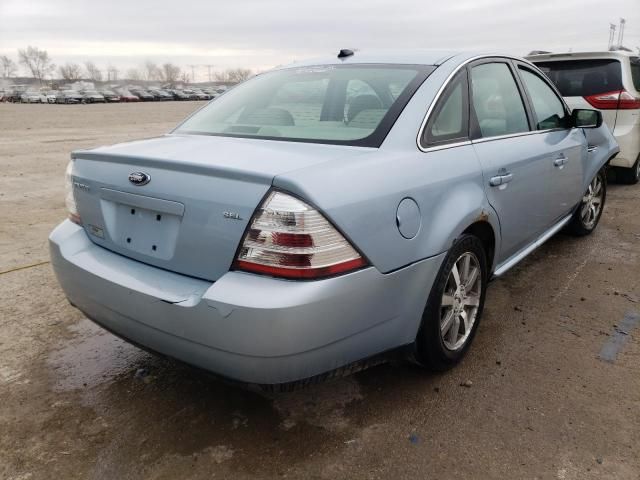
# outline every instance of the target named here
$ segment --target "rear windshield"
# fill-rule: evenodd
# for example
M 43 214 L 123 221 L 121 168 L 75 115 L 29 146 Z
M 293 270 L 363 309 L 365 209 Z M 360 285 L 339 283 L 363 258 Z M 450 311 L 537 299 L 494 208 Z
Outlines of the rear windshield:
M 633 82 L 635 90 L 640 92 L 640 57 L 630 57 L 630 61 L 632 77 Z
M 398 116 L 417 88 L 435 68 L 431 66 L 401 65 L 331 65 L 325 66 L 293 68 L 266 73 L 258 76 L 229 91 L 186 120 L 174 133 L 184 133 L 294 141 L 379 147 Z
M 562 95 L 566 97 L 577 96 L 589 96 L 623 89 L 621 75 L 621 63 L 617 60 L 601 59 L 603 60 L 578 60 L 543 62 L 534 62 L 555 84 Z

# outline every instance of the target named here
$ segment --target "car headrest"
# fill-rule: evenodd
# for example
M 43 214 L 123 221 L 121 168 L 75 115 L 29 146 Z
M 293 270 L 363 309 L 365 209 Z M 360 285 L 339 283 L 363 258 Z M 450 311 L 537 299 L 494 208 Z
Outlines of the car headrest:
M 348 124 L 349 127 L 369 129 L 376 129 L 380 122 L 387 112 L 387 110 L 382 108 L 375 109 L 367 109 L 359 111 L 351 120 Z
M 240 119 L 239 118 L 240 123 L 245 123 L 259 125 L 268 125 L 291 126 L 295 125 L 294 119 L 290 112 L 282 108 L 270 107 L 265 108 L 260 108 L 251 110 L 242 115 Z
M 347 122 L 351 122 L 360 112 L 364 110 L 375 109 L 379 109 L 383 107 L 382 103 L 376 95 L 370 94 L 364 95 L 359 95 L 351 99 L 348 106 L 346 117 Z

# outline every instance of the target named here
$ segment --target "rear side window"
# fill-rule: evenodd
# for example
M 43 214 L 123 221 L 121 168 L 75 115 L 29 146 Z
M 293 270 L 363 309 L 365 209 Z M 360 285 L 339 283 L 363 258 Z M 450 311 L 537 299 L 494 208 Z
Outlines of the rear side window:
M 468 139 L 468 120 L 469 116 L 468 97 L 468 88 L 465 69 L 452 80 L 439 101 L 424 132 L 423 144 L 431 146 L 465 140 Z
M 630 57 L 630 63 L 632 78 L 635 90 L 640 92 L 640 57 Z
M 619 61 L 611 59 L 604 59 L 600 60 L 576 60 L 545 62 L 535 63 L 554 83 L 562 95 L 566 97 L 577 96 L 589 96 L 609 92 L 622 90 L 621 65 Z
M 506 63 L 487 63 L 475 66 L 471 70 L 472 105 L 474 110 L 481 136 L 488 137 L 511 134 L 529 131 L 529 127 L 526 113 L 522 98 L 510 69 Z
M 537 120 L 536 129 L 541 130 L 559 128 L 563 128 L 566 124 L 567 114 L 561 100 L 559 99 L 557 95 L 542 78 L 527 69 L 518 67 L 518 69 L 530 97 Z

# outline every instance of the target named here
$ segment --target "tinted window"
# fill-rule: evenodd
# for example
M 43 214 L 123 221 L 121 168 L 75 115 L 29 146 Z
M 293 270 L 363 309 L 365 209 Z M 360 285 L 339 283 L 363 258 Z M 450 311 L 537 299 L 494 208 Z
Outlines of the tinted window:
M 328 78 L 320 78 L 318 79 L 310 79 L 298 82 L 288 82 L 283 84 L 275 91 L 272 101 L 267 105 L 272 109 L 278 109 L 285 110 L 290 113 L 296 125 L 305 125 L 312 124 L 320 121 L 322 107 L 328 85 Z
M 506 63 L 488 63 L 476 66 L 471 69 L 472 104 L 474 109 L 480 132 L 482 137 L 489 137 L 523 132 L 529 130 L 528 120 L 523 102 L 510 69 Z
M 346 100 L 344 108 L 344 117 L 345 121 L 349 122 L 354 119 L 357 115 L 365 109 L 369 109 L 378 110 L 378 113 L 385 112 L 383 105 L 383 101 L 380 97 L 370 85 L 359 79 L 352 79 L 348 81 L 346 91 Z
M 446 142 L 459 141 L 468 138 L 468 90 L 466 78 L 466 71 L 463 71 L 450 83 L 437 105 L 425 130 L 425 136 L 422 142 L 428 145 L 440 144 Z
M 368 146 L 379 146 L 400 113 L 417 88 L 435 68 L 430 66 L 378 65 L 330 65 L 284 69 L 259 75 L 229 91 L 186 120 L 176 131 L 184 133 L 340 144 Z
M 542 62 L 534 62 L 554 83 L 562 95 L 566 97 L 575 96 L 588 96 L 622 89 L 621 68 L 620 62 L 616 60 L 570 60 L 566 61 Z
M 555 92 L 538 75 L 533 73 L 526 69 L 519 68 L 520 74 L 530 97 L 537 120 L 537 129 L 541 130 L 565 127 L 566 122 L 566 112 L 562 103 Z
M 632 77 L 633 84 L 636 91 L 640 91 L 640 57 L 631 57 L 630 60 L 631 69 Z

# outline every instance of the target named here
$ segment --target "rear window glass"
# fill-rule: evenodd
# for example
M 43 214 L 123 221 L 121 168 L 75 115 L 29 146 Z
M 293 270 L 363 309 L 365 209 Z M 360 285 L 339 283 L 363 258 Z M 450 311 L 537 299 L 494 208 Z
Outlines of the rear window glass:
M 578 60 L 543 62 L 535 62 L 536 66 L 542 70 L 554 83 L 562 95 L 566 97 L 577 96 L 588 96 L 622 89 L 621 65 L 618 60 Z
M 398 65 L 328 65 L 324 66 L 283 69 L 260 75 L 227 92 L 185 121 L 175 132 L 207 135 L 353 145 L 378 147 L 400 113 L 417 88 L 433 70 L 434 66 Z
M 635 90 L 640 92 L 640 57 L 631 57 L 630 60 L 632 77 Z

